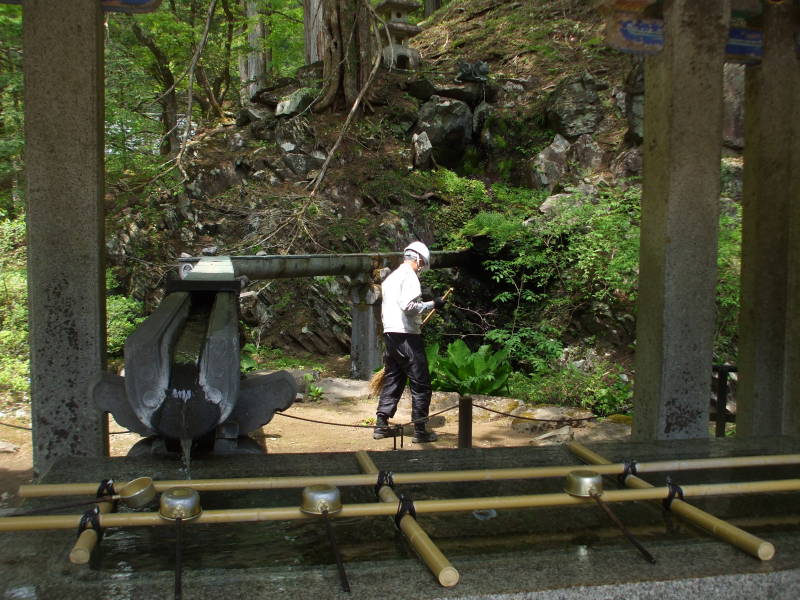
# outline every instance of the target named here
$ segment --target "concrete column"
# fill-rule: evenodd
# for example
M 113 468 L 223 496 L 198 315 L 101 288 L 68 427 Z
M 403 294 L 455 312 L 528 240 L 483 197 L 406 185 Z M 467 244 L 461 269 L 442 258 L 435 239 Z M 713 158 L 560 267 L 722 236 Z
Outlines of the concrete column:
M 794 18 L 796 9 L 793 3 L 775 5 L 766 3 L 763 18 L 764 50 L 762 64 L 747 68 L 746 83 L 741 305 L 738 367 L 739 371 L 737 435 L 771 435 L 798 431 L 798 326 L 799 299 L 797 279 L 800 266 L 798 259 L 797 205 L 800 200 L 800 168 L 797 155 L 800 112 L 800 65 L 794 50 Z
M 639 295 L 638 305 L 633 437 L 638 440 L 708 438 L 709 401 L 711 384 L 720 176 L 723 107 L 722 88 L 725 45 L 730 15 L 730 0 L 674 0 L 664 5 L 665 39 L 664 51 L 646 59 L 645 84 L 644 162 Z
M 34 470 L 41 473 L 58 458 L 77 455 L 102 456 L 107 444 L 105 417 L 89 402 L 87 381 L 104 367 L 105 337 L 103 186 L 103 140 L 104 136 L 102 11 L 98 0 L 73 0 L 64 3 L 47 0 L 24 0 L 23 25 L 25 89 L 25 145 L 31 366 L 31 384 Z
M 380 310 L 380 286 L 368 283 L 355 283 L 350 290 L 350 295 L 352 307 L 351 348 L 351 377 L 364 380 L 370 379 L 375 370 L 382 364 L 382 358 L 380 348 L 381 319 Z

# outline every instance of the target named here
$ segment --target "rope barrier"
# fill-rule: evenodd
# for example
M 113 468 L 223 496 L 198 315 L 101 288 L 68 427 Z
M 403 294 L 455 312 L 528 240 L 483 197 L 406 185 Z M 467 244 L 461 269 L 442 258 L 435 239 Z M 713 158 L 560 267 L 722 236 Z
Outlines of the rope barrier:
M 20 426 L 6 423 L 0 422 L 0 426 L 4 426 L 9 428 L 27 431 L 31 431 L 33 430 L 29 427 Z
M 535 418 L 511 414 L 486 407 L 473 402 L 471 406 L 493 413 L 507 417 L 529 421 L 538 422 L 550 422 L 557 423 L 569 421 L 589 421 L 597 419 L 597 416 L 574 418 L 549 419 Z M 278 410 L 275 414 L 294 419 L 317 424 L 344 427 L 374 429 L 374 425 L 364 425 L 340 423 L 319 420 L 290 415 Z M 431 418 L 458 408 L 458 405 L 454 405 L 424 417 L 409 421 L 405 423 L 392 426 L 392 430 L 401 430 L 405 427 L 411 425 L 428 422 Z

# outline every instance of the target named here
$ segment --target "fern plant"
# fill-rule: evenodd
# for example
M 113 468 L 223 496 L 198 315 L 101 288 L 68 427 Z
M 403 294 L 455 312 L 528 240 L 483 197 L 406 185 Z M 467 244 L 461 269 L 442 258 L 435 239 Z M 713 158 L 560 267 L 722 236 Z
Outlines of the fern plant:
M 433 344 L 426 349 L 433 389 L 443 391 L 455 391 L 461 394 L 493 394 L 505 387 L 512 367 L 508 361 L 508 349 L 492 352 L 490 345 L 482 345 L 475 353 L 460 339 L 448 345 L 445 356 L 439 355 L 439 344 Z

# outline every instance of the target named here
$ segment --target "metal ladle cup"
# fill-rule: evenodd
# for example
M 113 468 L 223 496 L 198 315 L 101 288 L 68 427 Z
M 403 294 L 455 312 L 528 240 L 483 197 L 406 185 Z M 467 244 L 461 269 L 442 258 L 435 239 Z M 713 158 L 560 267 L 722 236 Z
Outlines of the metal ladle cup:
M 340 490 L 334 486 L 326 484 L 314 484 L 304 488 L 302 492 L 302 502 L 299 510 L 305 514 L 322 516 L 337 565 L 342 590 L 349 593 L 351 590 L 341 555 L 338 548 L 329 516 L 342 511 L 342 506 Z
M 626 537 L 642 554 L 650 563 L 655 564 L 656 560 L 636 539 L 601 498 L 603 492 L 602 477 L 599 473 L 588 470 L 576 470 L 571 472 L 567 475 L 564 490 L 567 494 L 577 497 L 586 498 L 592 498 L 606 513 L 612 521 L 622 532 Z
M 141 508 L 150 502 L 156 496 L 156 490 L 152 478 L 148 477 L 140 477 L 129 482 L 122 486 L 118 494 L 113 499 L 117 498 L 132 508 Z
M 176 487 L 166 490 L 161 494 L 159 510 L 159 516 L 163 519 L 171 521 L 181 520 L 186 521 L 194 519 L 200 516 L 202 512 L 199 495 L 197 491 L 191 488 L 185 487 Z

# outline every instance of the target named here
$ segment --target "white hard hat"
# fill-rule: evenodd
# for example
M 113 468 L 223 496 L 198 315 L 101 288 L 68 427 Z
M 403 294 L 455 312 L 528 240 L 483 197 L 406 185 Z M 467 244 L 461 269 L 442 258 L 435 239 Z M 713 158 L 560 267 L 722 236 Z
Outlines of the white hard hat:
M 414 253 L 420 257 L 425 265 L 419 265 L 421 266 L 430 267 L 430 252 L 426 245 L 419 241 L 415 241 L 408 245 L 404 250 L 404 255 L 410 251 Z

